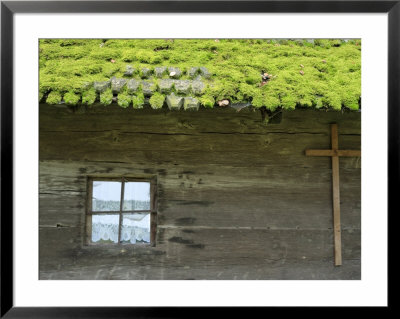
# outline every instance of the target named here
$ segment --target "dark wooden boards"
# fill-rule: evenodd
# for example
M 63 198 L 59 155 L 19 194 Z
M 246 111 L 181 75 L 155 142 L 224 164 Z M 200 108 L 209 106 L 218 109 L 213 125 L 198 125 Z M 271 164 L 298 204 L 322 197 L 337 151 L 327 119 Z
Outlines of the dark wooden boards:
M 257 170 L 231 167 L 217 168 L 212 172 L 213 167 L 202 166 L 183 169 L 179 166 L 167 166 L 158 178 L 160 196 L 158 204 L 159 218 L 164 224 L 179 226 L 230 226 L 235 223 L 245 227 L 254 227 L 262 225 L 272 228 L 284 227 L 314 228 L 318 227 L 331 228 L 329 212 L 331 208 L 331 196 L 330 192 L 331 174 L 330 169 L 294 168 L 292 170 L 267 168 Z M 50 213 L 40 215 L 41 224 L 48 225 L 58 222 L 69 225 L 78 222 L 84 209 L 86 194 L 86 179 L 79 177 L 82 173 L 92 175 L 97 171 L 101 175 L 108 171 L 112 174 L 118 175 L 128 171 L 139 176 L 146 176 L 147 168 L 133 168 L 128 164 L 78 162 L 40 161 L 40 207 Z M 343 227 L 360 227 L 360 169 L 342 169 L 343 179 L 341 187 L 342 193 L 342 205 L 347 213 L 343 222 Z M 295 198 L 297 205 L 291 204 Z M 329 190 L 325 194 L 321 189 Z M 225 222 L 228 215 L 230 222 Z
M 71 113 L 67 110 L 40 105 L 39 225 L 40 243 L 40 279 L 360 279 L 361 228 L 361 160 L 353 158 L 340 158 L 343 259 L 346 263 L 339 272 L 332 266 L 333 240 L 331 205 L 331 165 L 329 159 L 305 157 L 305 148 L 325 148 L 330 142 L 329 122 L 340 121 L 340 147 L 356 149 L 360 147 L 360 113 L 320 112 L 304 110 L 285 113 L 281 124 L 264 126 L 259 113 L 246 110 L 239 112 L 226 109 L 191 112 L 141 111 L 116 108 L 94 108 L 82 114 Z M 149 178 L 157 176 L 157 226 L 156 247 L 126 247 L 114 248 L 88 247 L 84 245 L 86 189 L 87 176 L 125 176 Z
M 165 133 L 178 133 L 189 134 L 216 133 L 226 134 L 235 133 L 249 133 L 282 132 L 293 134 L 301 132 L 308 133 L 317 133 L 330 135 L 329 124 L 334 122 L 339 124 L 345 121 L 347 125 L 341 129 L 341 134 L 354 134 L 359 135 L 361 131 L 360 113 L 355 112 L 319 111 L 303 109 L 292 111 L 285 111 L 281 124 L 266 125 L 262 122 L 261 111 L 255 110 L 243 109 L 239 112 L 231 108 L 200 109 L 196 112 L 186 111 L 175 112 L 164 109 L 160 110 L 154 110 L 147 108 L 142 110 L 124 109 L 115 105 L 105 106 L 94 106 L 85 113 L 79 114 L 69 111 L 67 107 L 57 107 L 41 103 L 39 107 L 40 113 L 40 131 L 63 131 L 98 132 L 114 130 L 131 132 L 156 134 Z
M 84 269 L 92 269 L 93 275 L 86 273 L 86 277 L 76 277 L 76 279 L 94 279 L 95 273 L 108 274 L 111 269 L 124 269 L 131 268 L 130 274 L 138 269 L 147 269 L 147 279 L 200 279 L 199 274 L 191 271 L 197 268 L 210 269 L 224 271 L 226 277 L 230 267 L 250 270 L 254 268 L 255 274 L 248 274 L 250 279 L 257 275 L 257 270 L 265 273 L 281 266 L 287 270 L 291 267 L 303 267 L 307 264 L 321 265 L 325 264 L 325 276 L 332 276 L 335 272 L 324 262 L 330 260 L 333 248 L 332 239 L 333 231 L 310 230 L 306 231 L 290 230 L 208 229 L 197 229 L 189 232 L 188 229 L 165 229 L 159 230 L 159 240 L 157 246 L 151 249 L 122 247 L 118 250 L 80 247 L 78 243 L 63 244 L 53 248 L 54 240 L 62 240 L 67 243 L 69 237 L 74 238 L 79 235 L 79 230 L 73 229 L 48 229 L 42 230 L 42 235 L 49 239 L 49 244 L 42 243 L 41 252 L 51 250 L 52 258 L 45 262 L 47 270 L 54 269 L 54 278 L 60 278 L 57 272 L 71 272 L 75 271 L 77 276 Z M 343 256 L 349 262 L 360 261 L 359 230 L 343 231 L 343 241 L 346 245 Z M 168 275 L 171 269 L 183 269 L 181 276 L 175 277 Z M 310 278 L 316 275 L 311 267 L 307 275 Z M 126 280 L 126 274 L 120 273 L 119 276 Z M 359 272 L 353 279 L 359 279 Z M 209 279 L 219 279 L 210 275 Z M 129 279 L 143 279 L 133 277 Z M 294 279 L 292 278 L 281 278 L 277 279 Z M 47 273 L 45 268 L 42 273 Z
M 360 280 L 360 260 L 348 260 L 346 264 L 341 267 L 334 268 L 331 261 L 302 261 L 290 263 L 279 261 L 272 263 L 256 262 L 249 260 L 246 265 L 230 265 L 196 264 L 189 266 L 176 266 L 166 267 L 166 265 L 157 263 L 153 264 L 149 262 L 147 265 L 124 265 L 119 262 L 114 260 L 116 266 L 110 267 L 110 263 L 105 263 L 101 265 L 88 265 L 83 263 L 79 266 L 73 266 L 55 271 L 51 270 L 47 270 L 41 271 L 40 276 L 41 280 L 63 280 L 68 279 L 75 280 L 79 279 L 88 280 L 174 280 L 178 278 L 182 280 L 191 280 L 195 279 L 202 280 L 208 279 L 221 280 L 293 280 L 294 278 L 298 280 Z

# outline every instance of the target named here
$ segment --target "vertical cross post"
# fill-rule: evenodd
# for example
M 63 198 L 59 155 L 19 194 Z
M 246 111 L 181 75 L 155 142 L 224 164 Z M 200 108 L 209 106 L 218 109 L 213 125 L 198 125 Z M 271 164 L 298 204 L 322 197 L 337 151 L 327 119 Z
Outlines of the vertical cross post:
M 341 238 L 340 206 L 340 195 L 339 172 L 339 156 L 361 156 L 361 151 L 357 150 L 339 150 L 338 145 L 338 133 L 337 124 L 331 124 L 331 149 L 325 150 L 306 150 L 306 156 L 331 156 L 332 160 L 332 181 L 333 203 L 333 221 L 334 243 L 334 247 L 335 265 L 338 266 L 342 265 Z
M 341 242 L 341 233 L 340 210 L 340 197 L 339 174 L 339 156 L 337 155 L 338 147 L 338 139 L 337 124 L 331 124 L 331 145 L 334 155 L 331 157 L 332 161 L 332 179 L 333 201 L 333 224 L 334 236 L 335 258 L 335 265 L 342 265 Z

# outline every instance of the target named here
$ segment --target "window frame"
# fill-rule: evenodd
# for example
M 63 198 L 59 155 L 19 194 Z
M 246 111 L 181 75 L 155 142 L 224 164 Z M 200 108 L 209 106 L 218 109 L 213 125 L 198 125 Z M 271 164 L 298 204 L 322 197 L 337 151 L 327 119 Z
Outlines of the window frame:
M 149 246 L 154 247 L 156 243 L 157 221 L 157 185 L 156 177 L 146 178 L 123 176 L 115 177 L 93 176 L 87 176 L 87 183 L 86 209 L 85 216 L 85 244 L 92 246 L 100 246 L 111 247 L 115 246 L 119 247 L 124 246 L 130 246 L 134 247 L 139 246 Z M 134 213 L 150 213 L 150 243 L 124 243 L 120 242 L 122 223 L 122 218 L 124 214 L 131 214 Z M 110 181 L 121 182 L 121 187 L 120 210 L 116 211 L 92 211 L 93 182 L 108 182 Z M 118 243 L 100 243 L 92 241 L 92 216 L 95 215 L 119 215 L 119 220 Z M 126 182 L 146 182 L 150 183 L 150 210 L 133 210 L 123 211 L 123 202 L 125 186 Z

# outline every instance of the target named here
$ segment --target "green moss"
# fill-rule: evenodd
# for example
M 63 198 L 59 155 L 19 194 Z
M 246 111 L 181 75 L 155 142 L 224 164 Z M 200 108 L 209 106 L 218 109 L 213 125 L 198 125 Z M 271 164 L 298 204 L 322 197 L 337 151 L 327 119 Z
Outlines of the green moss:
M 247 83 L 241 83 L 238 88 L 238 93 L 236 94 L 237 98 L 237 101 L 248 101 L 252 99 L 252 97 L 256 96 L 258 91 L 259 92 L 262 90 L 258 90 L 256 86 L 245 84 Z
M 355 89 L 352 90 L 351 87 L 349 90 L 348 88 L 342 92 L 342 102 L 344 106 L 352 110 L 358 110 L 359 108 L 359 96 L 360 96 L 359 92 Z
M 82 95 L 82 103 L 86 105 L 91 105 L 96 101 L 97 95 L 94 89 L 92 88 L 88 90 L 83 92 Z
M 143 94 L 141 93 L 138 94 L 132 97 L 132 100 L 133 108 L 138 109 L 144 108 L 143 107 L 145 102 L 145 98 Z
M 111 89 L 107 89 L 107 90 L 101 93 L 100 94 L 100 103 L 106 106 L 112 104 L 113 94 Z
M 204 107 L 211 108 L 215 105 L 215 101 L 213 97 L 209 95 L 203 95 L 205 96 L 201 96 L 199 99 L 200 102 Z
M 322 102 L 325 107 L 331 107 L 336 110 L 340 110 L 342 106 L 341 100 L 340 96 L 330 92 L 329 92 L 322 98 Z
M 297 98 L 292 95 L 288 95 L 281 98 L 281 102 L 282 108 L 287 110 L 291 110 L 295 109 L 297 103 L 296 99 Z
M 39 92 L 42 97 L 51 92 L 57 92 L 61 95 L 71 92 L 82 97 L 82 104 L 93 104 L 93 92 L 89 93 L 87 83 L 109 80 L 112 76 L 123 77 L 128 63 L 138 70 L 145 68 L 153 69 L 158 66 L 170 66 L 177 67 L 184 71 L 194 66 L 205 66 L 212 75 L 211 79 L 203 80 L 207 87 L 199 97 L 202 104 L 212 108 L 217 100 L 228 99 L 233 102 L 250 101 L 258 107 L 265 106 L 270 109 L 275 109 L 279 99 L 279 106 L 289 110 L 297 106 L 310 107 L 327 107 L 339 110 L 343 107 L 357 110 L 361 93 L 361 40 L 357 39 L 346 42 L 339 39 L 316 39 L 313 44 L 305 40 L 221 39 L 217 41 L 213 39 L 176 39 L 172 40 L 154 39 L 143 40 L 139 39 L 126 40 L 120 39 L 101 40 L 69 39 L 40 39 L 39 70 L 40 81 Z M 108 104 L 112 99 L 109 92 L 102 95 L 103 104 Z M 261 74 L 267 72 L 272 78 L 266 83 L 262 83 Z M 134 106 L 141 107 L 142 99 L 136 95 Z M 188 75 L 183 73 L 182 79 L 189 79 Z
M 76 94 L 75 93 L 70 91 L 65 94 L 64 95 L 64 100 L 67 105 L 76 105 L 79 101 L 80 100 L 80 96 Z
M 132 100 L 132 96 L 125 92 L 122 92 L 118 94 L 118 99 L 117 101 L 118 105 L 124 108 L 127 108 L 130 104 Z
M 255 107 L 259 107 L 257 108 L 263 107 L 265 102 L 264 103 L 264 98 L 263 94 L 257 94 L 253 96 L 252 101 L 252 105 Z
M 160 93 L 156 92 L 151 97 L 149 101 L 150 104 L 153 109 L 158 109 L 162 108 L 163 105 L 165 100 L 165 96 Z
M 248 67 L 248 68 L 245 69 L 245 82 L 248 84 L 256 84 L 261 82 L 261 72 L 260 70 L 258 71 L 253 68 Z
M 275 111 L 279 106 L 280 108 L 281 103 L 279 97 L 273 94 L 266 94 L 264 98 L 265 102 L 265 107 L 270 110 L 273 111 Z
M 51 91 L 53 92 L 50 92 L 48 96 L 47 95 L 46 103 L 49 104 L 60 104 L 62 99 L 62 97 L 60 93 L 55 91 Z

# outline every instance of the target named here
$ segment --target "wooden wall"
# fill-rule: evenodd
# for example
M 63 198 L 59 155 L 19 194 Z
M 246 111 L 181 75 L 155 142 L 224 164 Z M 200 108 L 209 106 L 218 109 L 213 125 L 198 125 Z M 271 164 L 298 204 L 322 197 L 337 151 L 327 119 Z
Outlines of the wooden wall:
M 259 112 L 245 109 L 238 112 L 230 108 L 187 112 L 123 109 L 117 106 L 95 107 L 85 112 L 73 112 L 65 107 L 40 105 L 40 260 L 40 279 L 349 279 L 361 279 L 361 158 L 340 158 L 340 175 L 343 265 L 335 268 L 333 258 L 331 159 L 323 157 L 305 157 L 304 150 L 310 148 L 330 148 L 330 123 L 337 122 L 339 129 L 339 149 L 360 149 L 361 133 L 361 114 L 307 110 L 298 110 L 284 113 L 281 124 L 264 125 Z M 158 217 L 156 247 L 123 246 L 114 248 L 85 246 L 85 209 L 87 176 L 108 176 L 135 175 L 139 177 L 157 176 L 158 194 Z

